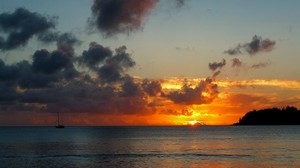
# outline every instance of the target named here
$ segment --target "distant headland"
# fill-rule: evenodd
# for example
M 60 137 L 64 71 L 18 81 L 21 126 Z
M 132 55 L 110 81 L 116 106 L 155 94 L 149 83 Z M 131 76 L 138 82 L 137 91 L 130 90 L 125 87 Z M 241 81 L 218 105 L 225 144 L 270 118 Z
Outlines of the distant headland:
M 282 109 L 278 108 L 271 108 L 258 110 L 254 110 L 247 113 L 239 120 L 239 122 L 232 124 L 235 125 L 300 125 L 300 110 L 299 110 L 295 107 L 288 106 Z

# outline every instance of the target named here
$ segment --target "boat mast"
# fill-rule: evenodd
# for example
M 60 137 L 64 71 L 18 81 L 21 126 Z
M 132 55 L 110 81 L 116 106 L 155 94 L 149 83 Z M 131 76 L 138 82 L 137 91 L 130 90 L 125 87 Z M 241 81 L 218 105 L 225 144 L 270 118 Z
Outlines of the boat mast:
M 57 112 L 57 119 L 58 125 L 60 125 L 59 112 Z

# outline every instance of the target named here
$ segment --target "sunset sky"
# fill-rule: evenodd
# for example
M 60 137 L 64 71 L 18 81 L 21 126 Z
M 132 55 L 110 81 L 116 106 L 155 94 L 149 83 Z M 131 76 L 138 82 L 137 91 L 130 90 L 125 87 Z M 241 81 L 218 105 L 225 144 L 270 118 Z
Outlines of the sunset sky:
M 196 123 L 211 125 L 227 125 L 236 122 L 248 111 L 262 108 L 292 106 L 300 108 L 300 68 L 299 64 L 300 42 L 300 1 L 296 0 L 138 0 L 56 0 L 49 1 L 30 0 L 0 0 L 0 125 L 56 125 L 56 113 L 60 112 L 64 125 L 184 125 Z

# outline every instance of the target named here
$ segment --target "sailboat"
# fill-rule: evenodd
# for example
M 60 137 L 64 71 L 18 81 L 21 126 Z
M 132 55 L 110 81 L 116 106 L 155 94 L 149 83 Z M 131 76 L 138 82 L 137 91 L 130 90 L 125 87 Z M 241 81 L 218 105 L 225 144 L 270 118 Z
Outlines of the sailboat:
M 62 124 L 60 124 L 60 119 L 59 112 L 57 112 L 57 123 L 56 128 L 64 128 L 64 125 Z

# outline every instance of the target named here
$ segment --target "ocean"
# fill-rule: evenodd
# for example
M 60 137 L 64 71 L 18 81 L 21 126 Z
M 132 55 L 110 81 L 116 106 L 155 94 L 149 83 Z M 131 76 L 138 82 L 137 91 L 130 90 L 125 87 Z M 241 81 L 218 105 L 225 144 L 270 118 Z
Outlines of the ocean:
M 57 129 L 54 127 L 0 127 L 0 168 L 42 168 L 46 167 L 53 168 L 95 168 L 102 167 L 135 168 L 139 167 L 170 168 L 192 167 L 211 168 L 247 167 L 251 168 L 256 167 L 300 167 L 300 126 L 200 126 L 196 127 L 188 126 L 166 126 L 162 127 L 66 127 L 63 129 Z

